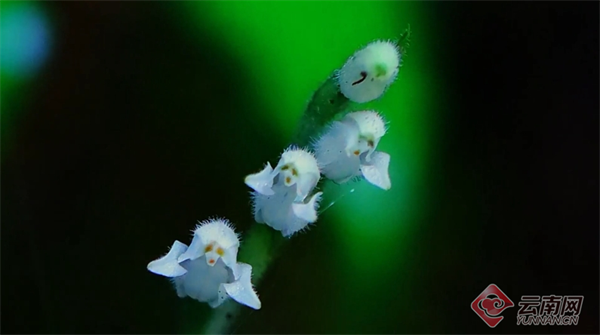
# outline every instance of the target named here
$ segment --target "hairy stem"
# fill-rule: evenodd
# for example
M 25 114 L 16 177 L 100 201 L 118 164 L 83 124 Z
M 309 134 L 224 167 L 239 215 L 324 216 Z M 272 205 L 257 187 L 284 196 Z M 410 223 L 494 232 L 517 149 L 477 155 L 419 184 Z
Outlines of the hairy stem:
M 312 139 L 321 135 L 326 125 L 337 117 L 344 113 L 350 102 L 340 91 L 337 79 L 337 71 L 335 71 L 314 93 L 300 121 L 298 129 L 293 139 L 293 143 L 301 147 L 310 146 Z

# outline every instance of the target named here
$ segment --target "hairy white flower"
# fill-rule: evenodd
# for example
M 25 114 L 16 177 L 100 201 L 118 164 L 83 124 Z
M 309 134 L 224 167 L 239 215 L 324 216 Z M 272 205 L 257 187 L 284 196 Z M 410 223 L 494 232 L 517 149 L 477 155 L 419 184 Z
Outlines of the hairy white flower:
M 230 223 L 223 219 L 216 219 L 202 222 L 195 230 L 193 239 L 189 247 L 183 243 L 176 241 L 166 255 L 149 263 L 146 269 L 156 274 L 171 278 L 176 288 L 178 296 L 182 298 L 188 296 L 199 301 L 208 303 L 211 307 L 215 308 L 222 304 L 229 297 L 240 303 L 255 309 L 261 309 L 261 303 L 251 284 L 251 266 L 237 261 L 237 253 L 239 245 L 239 240 Z
M 194 260 L 204 255 L 207 265 L 214 266 L 221 257 L 225 265 L 235 270 L 239 241 L 238 236 L 234 231 L 233 227 L 227 220 L 219 219 L 213 220 L 205 221 L 198 225 L 194 231 L 192 242 L 185 252 L 178 257 L 178 262 L 182 262 L 186 260 Z
M 373 111 L 360 111 L 347 114 L 342 120 L 333 122 L 327 132 L 314 143 L 316 157 L 322 172 L 326 177 L 337 183 L 344 183 L 356 177 L 363 176 L 368 182 L 385 190 L 391 188 L 391 183 L 388 172 L 390 157 L 387 153 L 375 151 L 380 140 L 386 133 L 385 123 L 380 115 Z
M 245 183 L 254 190 L 253 195 L 253 203 L 255 220 L 259 223 L 264 223 L 281 232 L 283 236 L 287 237 L 303 229 L 310 223 L 314 223 L 317 219 L 318 202 L 321 197 L 321 192 L 309 196 L 317 184 L 320 178 L 320 173 L 316 159 L 312 153 L 292 146 L 284 151 L 274 170 L 268 162 L 262 171 L 249 175 L 245 179 Z
M 360 103 L 367 102 L 379 98 L 385 91 L 390 84 L 395 80 L 399 70 L 401 57 L 398 46 L 388 41 L 376 41 L 371 43 L 351 56 L 340 70 L 338 76 L 338 80 L 340 87 L 340 91 L 350 100 Z

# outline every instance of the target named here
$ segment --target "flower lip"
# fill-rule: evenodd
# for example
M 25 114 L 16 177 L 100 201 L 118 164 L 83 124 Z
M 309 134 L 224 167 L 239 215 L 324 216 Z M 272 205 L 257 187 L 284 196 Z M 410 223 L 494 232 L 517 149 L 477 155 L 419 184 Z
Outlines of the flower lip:
M 206 259 L 207 264 L 210 266 L 214 266 L 217 262 L 221 256 L 223 256 L 224 253 L 219 253 L 215 250 L 212 250 L 205 253 Z M 221 247 L 218 247 L 218 249 L 223 250 Z

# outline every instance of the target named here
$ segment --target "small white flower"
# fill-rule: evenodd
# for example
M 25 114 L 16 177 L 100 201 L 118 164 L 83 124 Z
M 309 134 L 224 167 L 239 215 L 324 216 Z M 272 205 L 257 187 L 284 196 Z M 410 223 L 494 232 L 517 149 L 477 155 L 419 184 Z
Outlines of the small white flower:
M 178 257 L 178 262 L 182 262 L 186 260 L 194 260 L 204 255 L 207 265 L 214 266 L 221 257 L 225 265 L 233 269 L 235 268 L 239 243 L 238 235 L 234 231 L 233 227 L 227 220 L 217 219 L 201 222 L 194 231 L 192 242 L 187 250 Z
M 245 183 L 254 190 L 253 195 L 253 203 L 255 220 L 259 223 L 264 223 L 281 232 L 283 236 L 287 237 L 303 229 L 310 223 L 314 223 L 317 219 L 318 202 L 321 196 L 321 192 L 309 196 L 317 184 L 320 178 L 320 173 L 316 159 L 312 153 L 292 146 L 284 151 L 274 170 L 268 162 L 263 170 L 255 174 L 248 175 L 245 179 Z
M 401 56 L 398 47 L 390 41 L 376 41 L 371 43 L 351 56 L 340 70 L 338 76 L 338 81 L 340 85 L 340 91 L 350 100 L 360 103 L 367 102 L 379 98 L 385 91 L 390 84 L 395 80 L 399 70 Z
M 146 269 L 156 274 L 171 278 L 176 288 L 178 296 L 182 298 L 188 296 L 199 301 L 208 303 L 213 309 L 220 305 L 229 297 L 240 303 L 255 309 L 261 309 L 261 303 L 251 284 L 251 266 L 237 261 L 237 253 L 239 245 L 239 240 L 230 223 L 222 218 L 203 222 L 195 229 L 193 239 L 189 247 L 183 243 L 176 241 L 166 255 L 149 263 Z
M 342 120 L 333 122 L 328 131 L 314 143 L 316 157 L 322 172 L 326 177 L 337 183 L 344 183 L 356 177 L 363 176 L 368 182 L 385 190 L 391 188 L 391 183 L 388 172 L 390 157 L 387 153 L 375 151 L 380 140 L 386 133 L 385 123 L 380 115 L 373 111 L 361 111 L 347 114 Z

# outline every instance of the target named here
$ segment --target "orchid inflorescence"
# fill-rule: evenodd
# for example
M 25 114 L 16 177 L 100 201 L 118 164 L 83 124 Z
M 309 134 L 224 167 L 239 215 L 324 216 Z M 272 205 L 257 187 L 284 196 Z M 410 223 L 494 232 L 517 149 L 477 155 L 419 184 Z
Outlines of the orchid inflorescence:
M 319 205 L 323 192 L 319 190 L 320 181 L 329 180 L 340 185 L 362 179 L 384 190 L 392 188 L 388 170 L 391 155 L 375 150 L 387 130 L 386 123 L 380 113 L 369 109 L 347 113 L 346 102 L 363 103 L 380 98 L 398 75 L 402 53 L 397 44 L 389 41 L 375 41 L 358 51 L 347 60 L 343 67 L 332 75 L 315 94 L 305 114 L 303 129 L 308 135 L 297 142 L 306 143 L 305 147 L 294 144 L 285 149 L 274 169 L 268 161 L 259 172 L 246 176 L 245 183 L 251 190 L 254 218 L 257 223 L 265 224 L 288 238 L 317 221 Z M 254 309 L 261 309 L 261 303 L 251 282 L 252 266 L 237 261 L 240 240 L 231 223 L 222 217 L 201 222 L 193 231 L 193 238 L 189 246 L 176 240 L 166 255 L 149 263 L 146 268 L 151 272 L 170 278 L 179 297 L 190 297 L 216 308 L 229 298 Z M 319 108 L 320 99 L 325 97 L 330 104 L 329 94 L 345 100 L 335 108 Z

